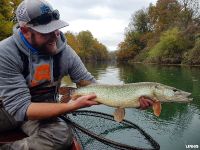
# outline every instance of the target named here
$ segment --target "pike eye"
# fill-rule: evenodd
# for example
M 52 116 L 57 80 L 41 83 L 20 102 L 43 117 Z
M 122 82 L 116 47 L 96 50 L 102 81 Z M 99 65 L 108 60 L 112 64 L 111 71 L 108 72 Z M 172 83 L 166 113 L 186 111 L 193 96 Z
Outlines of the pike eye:
M 173 89 L 174 93 L 175 92 L 179 91 L 177 89 Z

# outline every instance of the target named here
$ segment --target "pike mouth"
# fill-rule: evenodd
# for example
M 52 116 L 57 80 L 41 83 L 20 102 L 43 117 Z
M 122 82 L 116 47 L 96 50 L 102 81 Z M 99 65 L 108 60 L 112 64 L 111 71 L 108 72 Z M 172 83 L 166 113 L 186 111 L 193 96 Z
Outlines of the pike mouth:
M 183 97 L 177 97 L 179 98 L 175 99 L 175 102 L 181 103 L 185 103 L 190 102 L 194 99 L 193 98 Z
M 191 97 L 191 93 L 182 91 L 178 93 L 175 93 L 175 95 L 171 101 L 173 101 L 171 102 L 175 101 L 173 102 L 184 103 L 190 102 L 194 99 L 189 97 L 190 95 Z
M 194 99 L 190 97 L 191 95 L 191 93 L 182 91 L 178 91 L 176 92 L 175 92 L 173 96 L 168 96 L 170 97 L 166 96 L 167 97 L 163 96 L 165 97 L 160 97 L 160 101 L 163 102 L 169 103 L 167 102 L 172 103 L 174 102 L 179 103 L 187 103 L 192 101 Z

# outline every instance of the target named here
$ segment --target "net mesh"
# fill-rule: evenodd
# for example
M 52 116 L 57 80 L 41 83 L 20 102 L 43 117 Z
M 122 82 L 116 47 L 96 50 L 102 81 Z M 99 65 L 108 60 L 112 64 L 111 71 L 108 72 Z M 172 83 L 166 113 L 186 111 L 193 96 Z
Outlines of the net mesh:
M 137 125 L 125 120 L 119 123 L 115 121 L 111 115 L 106 114 L 98 112 L 92 111 L 80 110 L 66 116 L 65 116 L 64 120 L 68 121 L 72 126 L 73 128 L 74 133 L 77 139 L 81 145 L 83 150 L 102 150 L 106 149 L 111 150 L 119 150 L 117 149 L 124 150 L 130 150 L 134 149 L 139 150 L 149 150 L 160 149 L 160 147 L 158 143 L 149 135 Z

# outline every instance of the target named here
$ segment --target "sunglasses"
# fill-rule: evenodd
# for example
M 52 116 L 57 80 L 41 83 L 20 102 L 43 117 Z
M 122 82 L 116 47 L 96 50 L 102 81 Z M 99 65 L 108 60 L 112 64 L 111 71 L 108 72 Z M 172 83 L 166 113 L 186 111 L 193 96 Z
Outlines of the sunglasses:
M 58 10 L 54 10 L 54 11 L 43 14 L 35 18 L 28 22 L 28 24 L 32 24 L 34 26 L 47 24 L 52 21 L 55 20 L 59 20 L 60 16 L 59 11 Z

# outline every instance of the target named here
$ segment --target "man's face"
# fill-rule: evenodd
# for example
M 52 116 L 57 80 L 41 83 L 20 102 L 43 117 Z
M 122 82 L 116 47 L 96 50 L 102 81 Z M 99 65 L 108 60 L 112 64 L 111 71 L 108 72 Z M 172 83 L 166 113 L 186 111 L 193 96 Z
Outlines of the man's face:
M 57 41 L 60 35 L 60 31 L 58 30 L 54 31 L 50 33 L 44 34 L 37 32 L 31 29 L 30 30 L 30 34 L 31 32 L 30 39 L 30 43 L 31 45 L 42 53 L 52 55 L 56 54 L 58 52 Z

